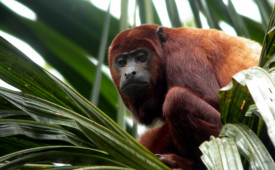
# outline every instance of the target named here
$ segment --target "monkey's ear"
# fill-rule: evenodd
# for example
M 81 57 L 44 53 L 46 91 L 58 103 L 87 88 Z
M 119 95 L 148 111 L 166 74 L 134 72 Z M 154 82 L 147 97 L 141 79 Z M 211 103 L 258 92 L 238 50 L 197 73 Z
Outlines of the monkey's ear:
M 166 42 L 166 38 L 162 27 L 158 27 L 155 33 L 158 35 L 159 39 L 160 40 L 162 45 Z

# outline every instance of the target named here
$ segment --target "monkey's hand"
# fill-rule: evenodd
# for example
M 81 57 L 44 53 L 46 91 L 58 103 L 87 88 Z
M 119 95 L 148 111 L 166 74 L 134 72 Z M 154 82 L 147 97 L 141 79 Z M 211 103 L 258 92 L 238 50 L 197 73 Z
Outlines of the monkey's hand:
M 177 155 L 178 154 L 156 154 L 157 157 L 164 163 L 170 167 L 174 170 L 190 170 L 194 169 L 194 161 L 190 159 L 185 158 Z

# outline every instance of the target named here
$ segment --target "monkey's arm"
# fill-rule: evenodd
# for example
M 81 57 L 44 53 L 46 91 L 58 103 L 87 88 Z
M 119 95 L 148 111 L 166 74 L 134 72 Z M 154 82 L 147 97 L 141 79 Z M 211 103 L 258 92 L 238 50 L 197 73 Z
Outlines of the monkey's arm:
M 202 142 L 209 139 L 210 135 L 218 136 L 221 128 L 220 113 L 214 108 L 209 104 L 184 87 L 174 87 L 168 91 L 165 100 L 163 107 L 164 116 L 168 124 L 172 134 L 174 141 L 176 145 L 184 155 L 184 153 L 190 154 L 195 156 L 199 156 L 200 154 L 198 147 Z

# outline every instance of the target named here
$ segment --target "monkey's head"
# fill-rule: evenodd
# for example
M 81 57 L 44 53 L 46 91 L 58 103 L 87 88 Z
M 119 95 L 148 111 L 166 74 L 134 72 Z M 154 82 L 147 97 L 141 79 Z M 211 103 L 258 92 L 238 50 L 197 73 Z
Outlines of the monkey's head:
M 149 125 L 158 117 L 162 117 L 162 111 L 160 106 L 162 105 L 166 92 L 165 69 L 165 65 L 162 40 L 164 40 L 162 36 L 163 30 L 156 25 L 143 25 L 141 26 L 126 30 L 117 35 L 117 36 L 112 43 L 109 50 L 109 65 L 113 81 L 124 103 L 139 122 L 144 124 Z
M 161 60 L 161 43 L 158 39 L 158 34 L 157 36 L 156 31 L 159 26 L 153 25 L 142 25 L 144 26 L 137 27 L 121 32 L 113 41 L 110 47 L 109 52 L 109 64 L 111 72 L 112 77 L 117 88 L 121 95 L 126 96 L 132 99 L 142 97 L 149 93 L 157 82 L 156 77 L 158 77 L 159 68 Z
M 152 57 L 152 55 L 151 51 L 145 48 L 139 48 L 141 49 L 136 49 L 132 51 L 128 52 L 121 53 L 117 56 L 115 58 L 113 65 L 114 69 L 117 71 L 120 76 L 119 89 L 122 94 L 127 96 L 131 98 L 134 98 L 139 96 L 143 96 L 149 89 L 151 81 L 150 65 Z

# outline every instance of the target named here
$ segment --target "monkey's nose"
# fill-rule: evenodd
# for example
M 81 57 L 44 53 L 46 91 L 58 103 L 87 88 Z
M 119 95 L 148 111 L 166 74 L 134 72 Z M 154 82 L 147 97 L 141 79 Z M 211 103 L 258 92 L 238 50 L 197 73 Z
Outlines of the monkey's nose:
M 129 71 L 131 72 L 126 72 L 125 75 L 126 79 L 133 78 L 135 77 L 136 73 L 136 71 Z

